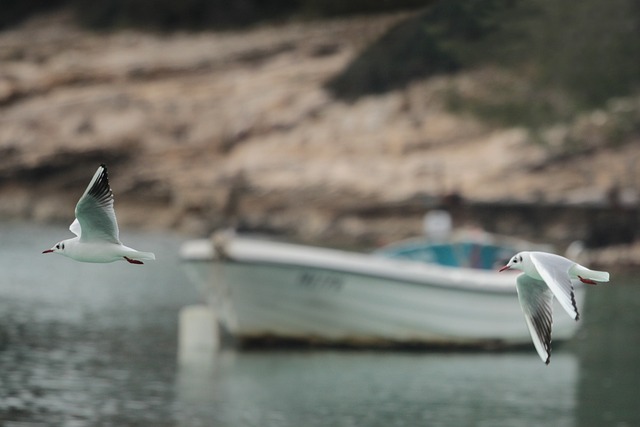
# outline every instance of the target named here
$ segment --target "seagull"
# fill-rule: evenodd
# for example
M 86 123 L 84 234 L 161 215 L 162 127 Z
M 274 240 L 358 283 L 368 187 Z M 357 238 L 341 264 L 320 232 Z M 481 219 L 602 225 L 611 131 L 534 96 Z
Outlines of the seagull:
M 561 256 L 544 252 L 532 252 L 524 251 L 513 256 L 507 264 L 498 271 L 503 271 L 511 269 L 519 270 L 525 273 L 518 276 L 516 286 L 519 301 L 536 350 L 545 364 L 549 364 L 550 360 L 551 346 L 552 304 L 554 295 L 570 317 L 577 321 L 579 316 L 573 290 L 574 283 L 580 282 L 591 285 L 609 281 L 609 272 L 591 270 L 575 262 Z
M 106 263 L 123 260 L 133 264 L 143 264 L 142 260 L 155 260 L 155 254 L 148 252 L 141 252 L 124 245 L 119 241 L 119 232 L 114 209 L 114 197 L 108 181 L 107 169 L 105 164 L 101 164 L 97 170 L 75 208 L 75 219 L 68 228 L 77 236 L 57 243 L 53 247 L 41 253 L 57 253 L 81 262 Z

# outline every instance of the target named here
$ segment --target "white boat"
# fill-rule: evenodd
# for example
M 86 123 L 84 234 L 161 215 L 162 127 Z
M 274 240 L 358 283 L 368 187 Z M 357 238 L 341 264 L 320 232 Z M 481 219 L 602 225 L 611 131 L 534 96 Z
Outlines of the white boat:
M 517 298 L 514 273 L 498 273 L 497 268 L 524 245 L 520 242 L 500 242 L 492 235 L 482 234 L 480 238 L 466 236 L 435 245 L 423 239 L 402 242 L 371 253 L 361 253 L 279 242 L 231 233 L 218 233 L 211 238 L 186 242 L 180 251 L 189 273 L 207 294 L 223 331 L 241 343 L 302 343 L 337 346 L 462 346 L 497 348 L 505 346 L 530 345 L 531 339 Z M 556 302 L 553 330 L 553 342 L 570 339 L 579 327 Z M 584 287 L 578 286 L 575 291 L 579 310 L 584 304 Z

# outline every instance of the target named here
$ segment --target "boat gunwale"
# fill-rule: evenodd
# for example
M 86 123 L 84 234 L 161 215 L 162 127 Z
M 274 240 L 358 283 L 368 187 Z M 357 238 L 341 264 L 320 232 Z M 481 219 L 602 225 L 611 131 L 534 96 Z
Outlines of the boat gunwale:
M 303 245 L 235 235 L 215 244 L 213 241 L 210 255 L 199 257 L 192 254 L 182 260 L 186 262 L 213 262 L 280 266 L 284 268 L 302 268 L 329 271 L 339 274 L 352 274 L 364 277 L 377 278 L 415 285 L 428 286 L 446 289 L 458 289 L 466 292 L 516 294 L 516 273 L 477 269 L 466 267 L 453 267 L 400 258 L 389 258 L 377 253 L 362 253 L 329 248 Z M 576 283 L 576 290 L 581 287 Z

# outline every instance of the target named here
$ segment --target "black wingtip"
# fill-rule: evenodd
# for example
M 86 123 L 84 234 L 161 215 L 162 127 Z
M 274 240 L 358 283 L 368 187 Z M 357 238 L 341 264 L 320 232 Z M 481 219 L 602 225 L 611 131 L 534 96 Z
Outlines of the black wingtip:
M 547 357 L 544 363 L 548 366 L 550 362 L 551 356 L 551 341 L 550 341 L 547 348 L 546 347 L 547 353 Z
M 113 199 L 113 195 L 109 185 L 108 175 L 106 167 L 104 164 L 100 164 L 103 169 L 96 180 L 88 191 L 88 194 L 96 198 L 101 202 L 107 203 Z
M 547 347 L 546 348 L 547 357 L 545 361 L 544 360 L 545 365 L 549 365 L 551 357 L 551 341 L 549 341 L 549 343 Z
M 575 320 L 578 321 L 580 317 L 580 314 L 579 314 L 577 302 L 575 298 L 575 295 L 573 287 L 571 289 L 571 300 L 572 306 L 574 309 L 576 313 L 576 316 Z
M 106 164 L 105 163 L 101 163 L 100 166 L 101 167 L 105 169 L 106 169 Z

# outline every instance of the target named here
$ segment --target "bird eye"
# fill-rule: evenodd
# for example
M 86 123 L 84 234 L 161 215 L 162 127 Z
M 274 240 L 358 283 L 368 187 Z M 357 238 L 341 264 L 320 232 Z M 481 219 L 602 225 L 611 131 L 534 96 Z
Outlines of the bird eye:
M 60 249 L 60 244 L 56 244 L 56 249 Z

